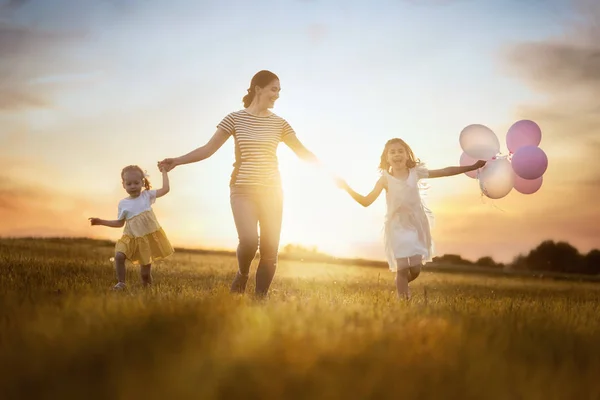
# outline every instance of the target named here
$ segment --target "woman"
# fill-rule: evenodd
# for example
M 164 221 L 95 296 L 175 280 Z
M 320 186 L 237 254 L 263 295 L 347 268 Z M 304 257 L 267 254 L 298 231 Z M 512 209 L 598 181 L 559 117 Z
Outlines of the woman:
M 256 275 L 256 294 L 260 296 L 266 295 L 275 274 L 281 230 L 283 197 L 277 155 L 277 147 L 280 142 L 284 142 L 301 159 L 311 162 L 318 162 L 317 158 L 302 144 L 286 120 L 269 111 L 279 97 L 280 87 L 279 78 L 271 71 L 263 70 L 255 74 L 243 99 L 244 109 L 230 113 L 218 124 L 216 132 L 206 144 L 181 157 L 165 159 L 158 164 L 169 171 L 179 165 L 193 163 L 209 158 L 233 135 L 235 142 L 235 161 L 230 183 L 230 202 L 239 240 L 237 251 L 238 271 L 231 287 L 231 292 L 244 293 L 251 263 L 259 248 L 260 260 Z M 260 240 L 257 232 L 260 225 Z

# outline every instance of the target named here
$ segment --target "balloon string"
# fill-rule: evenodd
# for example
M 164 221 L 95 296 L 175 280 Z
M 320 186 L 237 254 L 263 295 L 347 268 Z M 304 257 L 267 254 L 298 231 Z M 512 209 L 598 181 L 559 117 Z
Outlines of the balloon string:
M 480 191 L 480 196 L 481 202 L 484 204 L 488 204 L 486 203 L 485 194 L 485 190 L 483 187 L 479 178 L 480 176 L 480 171 L 478 168 L 477 173 L 477 180 L 479 181 Z M 506 211 L 497 206 L 493 200 L 491 203 L 492 207 L 493 207 L 500 211 L 505 213 Z

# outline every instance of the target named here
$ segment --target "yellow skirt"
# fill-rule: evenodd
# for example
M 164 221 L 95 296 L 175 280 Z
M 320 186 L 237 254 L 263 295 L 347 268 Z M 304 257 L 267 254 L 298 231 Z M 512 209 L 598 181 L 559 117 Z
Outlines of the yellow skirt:
M 173 254 L 174 250 L 165 233 L 158 223 L 152 210 L 148 210 L 126 221 L 126 225 L 122 237 L 116 242 L 115 251 L 125 254 L 126 258 L 134 264 L 146 265 L 152 263 L 153 261 L 163 259 Z

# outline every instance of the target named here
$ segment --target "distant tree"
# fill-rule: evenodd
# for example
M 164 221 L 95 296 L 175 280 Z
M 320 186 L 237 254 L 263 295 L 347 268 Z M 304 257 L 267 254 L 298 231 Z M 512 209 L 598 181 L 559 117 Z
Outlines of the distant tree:
M 295 254 L 324 254 L 319 252 L 317 247 L 316 246 L 308 247 L 300 245 L 294 244 L 288 244 L 282 248 L 284 253 Z
M 585 273 L 590 274 L 600 274 L 600 250 L 596 249 L 592 250 L 584 257 Z
M 577 249 L 568 243 L 564 242 L 556 242 L 549 240 L 543 242 L 534 249 L 530 251 L 528 255 L 517 257 L 513 263 L 514 269 L 526 269 L 540 271 L 562 272 L 573 273 L 582 273 L 585 271 L 583 258 Z
M 447 264 L 462 265 L 470 265 L 474 264 L 471 261 L 464 259 L 459 255 L 451 254 L 446 254 L 440 257 L 434 257 L 433 261 L 439 263 Z
M 294 244 L 287 244 L 282 248 L 281 254 L 289 259 L 293 259 L 305 261 L 330 261 L 333 257 L 325 253 L 319 252 L 317 246 L 308 247 L 300 245 Z
M 508 269 L 521 270 L 526 270 L 530 268 L 527 264 L 527 257 L 521 254 L 514 258 L 512 263 L 507 266 Z
M 484 267 L 497 267 L 498 265 L 493 259 L 492 257 L 486 256 L 478 259 L 475 263 L 476 265 Z

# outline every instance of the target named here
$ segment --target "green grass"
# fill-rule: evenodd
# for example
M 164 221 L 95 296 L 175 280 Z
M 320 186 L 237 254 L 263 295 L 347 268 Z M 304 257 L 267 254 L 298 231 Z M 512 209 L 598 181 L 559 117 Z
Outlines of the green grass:
M 41 399 L 226 399 L 354 399 L 600 399 L 600 284 L 526 278 L 481 276 L 424 272 L 412 286 L 413 300 L 409 303 L 399 303 L 394 292 L 393 274 L 384 269 L 281 261 L 269 300 L 260 301 L 228 294 L 227 290 L 237 266 L 233 257 L 179 253 L 154 268 L 155 285 L 147 291 L 140 286 L 136 268 L 128 266 L 128 292 L 113 293 L 112 247 L 106 243 L 89 241 L 0 239 L 0 398 Z

